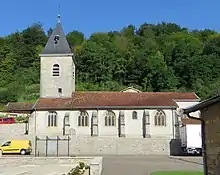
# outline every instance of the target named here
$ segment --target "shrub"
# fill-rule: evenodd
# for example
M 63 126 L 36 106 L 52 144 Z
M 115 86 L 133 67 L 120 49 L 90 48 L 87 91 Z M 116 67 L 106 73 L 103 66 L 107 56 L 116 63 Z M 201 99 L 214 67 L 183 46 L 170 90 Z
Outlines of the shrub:
M 83 162 L 80 162 L 79 165 L 74 168 L 70 170 L 71 171 L 66 174 L 62 174 L 65 175 L 83 175 L 87 169 L 91 168 Z
M 27 123 L 28 121 L 28 117 L 27 116 L 23 116 L 21 115 L 17 117 L 14 117 L 16 123 Z

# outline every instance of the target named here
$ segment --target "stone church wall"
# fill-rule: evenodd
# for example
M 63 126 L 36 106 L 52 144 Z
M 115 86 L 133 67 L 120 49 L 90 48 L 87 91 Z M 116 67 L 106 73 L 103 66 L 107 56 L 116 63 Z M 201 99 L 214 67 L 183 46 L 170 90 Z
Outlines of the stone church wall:
M 115 137 L 117 138 L 99 137 L 73 137 L 71 143 L 71 150 L 73 150 L 73 154 L 76 155 L 85 155 L 89 154 L 100 155 L 169 155 L 169 143 L 171 139 L 167 138 L 121 138 Z
M 96 156 L 101 155 L 169 155 L 170 153 L 169 143 L 172 138 L 147 138 L 143 139 L 139 138 L 131 138 L 97 137 L 92 137 L 86 136 L 88 137 L 71 136 L 71 139 L 69 143 L 69 155 L 74 156 L 78 156 L 85 155 L 83 156 L 94 155 Z M 37 152 L 40 155 L 45 155 L 45 151 L 47 150 L 48 155 L 57 155 L 57 141 L 48 141 L 48 147 L 46 150 L 46 142 L 42 140 L 37 142 Z M 59 141 L 58 146 L 58 152 L 59 156 L 68 156 L 68 141 Z M 44 138 L 46 137 L 41 137 Z
M 167 137 L 143 138 L 130 138 L 108 137 L 103 137 L 79 136 L 71 135 L 69 143 L 69 156 L 76 155 L 135 155 L 169 155 L 170 150 L 169 145 L 171 138 Z M 34 136 L 30 135 L 25 135 L 25 124 L 5 124 L 0 126 L 0 144 L 8 140 L 15 139 L 28 139 L 32 141 L 33 153 L 34 155 L 35 151 L 35 140 Z M 58 152 L 59 156 L 68 156 L 68 141 L 58 141 Z M 47 151 L 49 155 L 56 156 L 57 152 L 57 141 L 53 140 L 54 141 L 48 141 L 47 145 L 48 145 Z M 46 140 L 41 140 L 37 142 L 37 154 L 45 156 L 46 150 Z M 37 136 L 42 139 L 45 139 L 45 136 Z M 60 139 L 68 137 L 60 136 Z

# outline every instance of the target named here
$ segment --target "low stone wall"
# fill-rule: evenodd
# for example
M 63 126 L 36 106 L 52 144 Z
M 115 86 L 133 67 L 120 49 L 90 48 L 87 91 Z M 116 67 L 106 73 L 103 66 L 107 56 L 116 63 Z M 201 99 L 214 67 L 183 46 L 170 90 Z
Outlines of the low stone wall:
M 15 124 L 1 124 L 0 126 L 0 130 L 2 134 L 9 134 L 14 136 L 18 136 L 26 134 L 25 133 L 25 123 L 17 123 Z
M 170 148 L 169 144 L 172 137 L 163 137 L 141 138 L 126 138 L 110 137 L 106 137 L 76 136 L 70 136 L 69 149 L 68 146 L 68 141 L 58 141 L 58 145 L 56 140 L 46 142 L 45 140 L 41 140 L 37 141 L 37 154 L 44 156 L 47 150 L 48 155 L 55 156 L 57 155 L 57 151 L 59 156 L 67 156 L 69 151 L 69 155 L 102 155 L 170 155 Z M 28 139 L 32 141 L 33 155 L 35 152 L 35 137 L 30 135 L 25 135 L 25 124 L 7 124 L 5 125 L 0 125 L 0 143 L 8 140 L 15 139 Z M 45 139 L 47 136 L 37 136 L 41 139 Z M 66 138 L 68 137 L 60 136 L 60 138 Z M 58 146 L 58 152 L 57 149 L 57 144 Z M 48 146 L 46 149 L 46 144 Z
M 86 174 L 95 175 L 101 175 L 102 171 L 102 162 L 103 158 L 101 157 L 58 157 L 60 158 L 52 157 L 0 157 L 0 161 L 3 165 L 5 161 L 6 165 L 9 162 L 16 162 L 16 164 L 17 166 L 22 165 L 29 165 L 27 164 L 36 165 L 48 165 L 52 164 L 59 165 L 65 164 L 63 165 L 73 165 L 73 168 L 80 164 L 79 163 L 79 162 L 83 162 L 88 165 L 90 166 L 90 173 L 86 173 Z
M 30 137 L 30 135 L 25 135 L 25 125 L 24 123 L 20 123 L 18 124 L 1 124 L 0 127 L 0 143 L 1 143 L 8 140 L 15 139 L 29 139 Z
M 80 136 L 82 137 L 71 137 L 69 143 L 69 149 L 68 146 L 68 141 L 59 141 L 58 144 L 56 140 L 48 140 L 46 149 L 46 141 L 44 140 L 37 142 L 37 152 L 41 156 L 46 154 L 56 156 L 57 152 L 59 156 L 67 156 L 69 151 L 69 155 L 79 156 L 84 155 L 98 155 L 96 156 L 103 155 L 170 155 L 170 149 L 169 145 L 170 141 L 170 138 L 142 138 L 144 139 L 138 138 L 139 139 L 133 138 L 126 138 L 104 137 L 86 137 Z M 58 150 L 56 149 L 58 145 Z M 44 138 L 46 137 L 42 137 L 42 139 Z
M 76 155 L 169 155 L 170 151 L 169 145 L 170 139 L 171 138 L 141 138 L 135 139 L 137 138 L 119 138 L 109 137 L 111 138 L 105 137 L 72 137 L 70 148 L 70 150 L 73 150 L 73 154 Z

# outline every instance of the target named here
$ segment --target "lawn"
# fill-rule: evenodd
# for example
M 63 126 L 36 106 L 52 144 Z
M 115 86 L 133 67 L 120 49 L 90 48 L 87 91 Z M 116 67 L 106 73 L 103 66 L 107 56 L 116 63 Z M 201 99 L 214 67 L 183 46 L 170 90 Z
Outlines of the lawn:
M 159 172 L 154 172 L 150 174 L 153 175 L 203 175 L 203 173 L 202 172 L 194 171 L 195 172 L 191 171 L 193 172 L 189 171 L 157 171 Z

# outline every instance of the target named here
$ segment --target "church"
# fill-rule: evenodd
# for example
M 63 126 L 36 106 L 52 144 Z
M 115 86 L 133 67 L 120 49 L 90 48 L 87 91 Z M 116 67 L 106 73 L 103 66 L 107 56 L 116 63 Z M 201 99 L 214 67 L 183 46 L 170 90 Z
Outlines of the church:
M 74 54 L 71 50 L 68 43 L 58 16 L 58 21 L 55 28 L 50 36 L 46 45 L 40 56 L 40 98 L 32 105 L 26 105 L 24 109 L 17 107 L 12 103 L 8 104 L 8 111 L 15 112 L 24 111 L 30 113 L 29 122 L 29 135 L 36 136 L 71 136 L 74 141 L 74 150 L 79 154 L 107 154 L 128 155 L 169 154 L 169 141 L 179 137 L 179 119 L 176 111 L 180 108 L 184 108 L 200 103 L 200 98 L 193 92 L 142 92 L 136 89 L 129 87 L 119 92 L 97 91 L 98 92 L 88 91 L 81 92 L 75 90 L 75 73 Z

